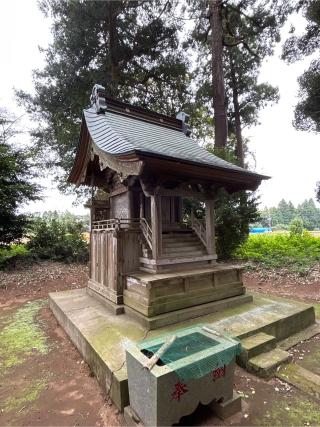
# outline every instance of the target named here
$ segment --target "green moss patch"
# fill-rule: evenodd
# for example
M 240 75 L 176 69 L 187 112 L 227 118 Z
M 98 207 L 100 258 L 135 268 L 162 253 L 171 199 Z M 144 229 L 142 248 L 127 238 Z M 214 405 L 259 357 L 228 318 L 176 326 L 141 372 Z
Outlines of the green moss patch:
M 286 366 L 277 373 L 277 375 L 279 378 L 284 380 L 298 388 L 300 390 L 318 399 L 320 398 L 320 386 L 317 375 L 315 375 L 310 371 L 306 370 L 298 365 L 294 364 L 295 363 L 291 363 Z
M 310 399 L 301 398 L 301 394 L 299 397 L 279 399 L 275 401 L 271 408 L 266 411 L 265 415 L 261 418 L 252 421 L 256 424 L 262 426 L 301 426 L 305 425 L 312 426 L 320 426 L 320 412 L 319 403 Z
M 37 400 L 41 393 L 46 387 L 46 380 L 40 380 L 34 382 L 26 387 L 18 390 L 16 395 L 11 396 L 4 400 L 1 408 L 4 413 L 20 411 L 29 405 L 36 400 Z
M 12 315 L 5 318 L 5 324 L 0 332 L 0 367 L 0 374 L 4 373 L 6 369 L 22 363 L 29 356 L 36 353 L 47 354 L 49 350 L 48 348 L 46 335 L 35 319 L 40 309 L 46 305 L 46 300 L 39 300 L 25 304 Z

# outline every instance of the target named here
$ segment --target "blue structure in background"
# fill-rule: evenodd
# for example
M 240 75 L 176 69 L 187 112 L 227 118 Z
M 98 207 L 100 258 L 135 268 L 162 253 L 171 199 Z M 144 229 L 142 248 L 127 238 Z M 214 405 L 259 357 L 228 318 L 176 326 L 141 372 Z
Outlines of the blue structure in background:
M 269 227 L 257 227 L 255 228 L 250 228 L 249 232 L 250 234 L 254 234 L 265 233 L 272 232 L 272 229 Z

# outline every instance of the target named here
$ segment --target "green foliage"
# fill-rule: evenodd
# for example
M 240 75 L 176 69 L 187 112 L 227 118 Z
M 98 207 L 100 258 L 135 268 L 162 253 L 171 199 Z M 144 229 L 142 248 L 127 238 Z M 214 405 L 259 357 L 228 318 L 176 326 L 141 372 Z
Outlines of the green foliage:
M 84 224 L 71 214 L 67 214 L 60 216 L 56 213 L 48 213 L 40 217 L 36 217 L 32 222 L 30 233 L 30 240 L 27 245 L 31 253 L 42 259 L 49 259 L 67 262 L 86 262 L 88 259 L 88 246 L 84 239 L 83 234 L 85 230 Z
M 269 84 L 257 82 L 261 65 L 265 57 L 272 54 L 276 43 L 279 42 L 281 28 L 292 8 L 291 2 L 283 0 L 268 0 L 263 3 L 253 0 L 245 0 L 243 1 L 235 1 L 221 2 L 220 13 L 222 21 L 224 53 L 224 78 L 228 102 L 227 109 L 228 119 L 229 137 L 236 133 L 236 114 L 240 115 L 240 127 L 257 124 L 259 110 L 270 102 L 278 102 L 278 90 Z M 212 105 L 213 92 L 216 88 L 216 82 L 212 81 L 212 34 L 206 8 L 207 3 L 201 0 L 195 1 L 189 0 L 189 12 L 193 19 L 194 25 L 189 37 L 189 45 L 196 54 L 197 67 L 194 73 L 197 85 L 196 96 L 196 105 L 201 106 L 202 110 L 206 109 L 206 115 L 213 116 Z
M 17 265 L 17 261 L 30 261 L 31 256 L 29 251 L 25 245 L 21 244 L 14 244 L 12 245 L 4 248 L 0 248 L 0 269 L 13 267 Z
M 30 158 L 30 154 L 26 150 L 16 149 L 10 145 L 9 140 L 17 135 L 16 123 L 17 119 L 4 110 L 0 110 L 0 208 L 0 247 L 7 246 L 22 237 L 24 229 L 28 221 L 28 216 L 18 213 L 19 208 L 25 203 L 39 198 L 39 186 L 32 182 L 32 179 L 35 175 Z
M 253 194 L 249 194 L 245 192 L 238 192 L 233 194 L 229 194 L 221 189 L 218 193 L 215 204 L 217 247 L 217 252 L 220 259 L 229 259 L 238 246 L 242 244 L 246 239 L 249 233 L 249 224 L 255 222 L 259 219 L 259 214 L 257 209 L 258 203 L 257 197 Z
M 308 131 L 320 132 L 320 57 L 311 62 L 309 69 L 304 72 L 298 80 L 300 88 L 299 93 L 299 101 L 295 109 L 295 115 L 294 124 L 297 129 Z M 302 10 L 303 15 L 307 21 L 305 32 L 302 36 L 298 36 L 292 35 L 286 42 L 283 49 L 282 58 L 290 63 L 299 60 L 316 52 L 318 52 L 320 40 L 320 0 L 299 1 L 297 10 Z
M 17 93 L 20 100 L 40 125 L 33 133 L 34 141 L 42 160 L 46 160 L 46 166 L 60 166 L 64 173 L 58 175 L 59 182 L 63 184 L 71 166 L 79 135 L 79 122 L 83 108 L 89 104 L 89 99 L 93 85 L 99 83 L 106 87 L 107 96 L 171 115 L 182 109 L 188 98 L 187 88 L 189 81 L 187 62 L 178 38 L 179 26 L 174 18 L 176 2 L 159 0 L 151 1 L 85 1 L 41 0 L 40 7 L 45 15 L 50 15 L 53 23 L 52 28 L 53 42 L 45 51 L 46 67 L 42 70 L 36 70 L 34 74 L 35 92 L 34 96 L 23 91 Z
M 313 199 L 305 200 L 295 208 L 291 201 L 287 202 L 283 199 L 279 202 L 278 207 L 266 208 L 261 212 L 261 216 L 263 220 L 262 225 L 269 225 L 270 220 L 271 218 L 271 224 L 274 229 L 289 229 L 291 222 L 296 218 L 300 218 L 303 223 L 303 227 L 308 230 L 312 230 L 320 228 L 320 209 L 316 207 L 315 203 Z
M 287 267 L 296 271 L 303 271 L 307 269 L 320 259 L 320 238 L 311 236 L 308 232 L 304 231 L 301 235 L 289 234 L 276 234 L 250 235 L 246 242 L 239 247 L 234 253 L 237 258 L 256 261 L 264 267 L 268 268 Z
M 296 218 L 291 222 L 290 226 L 289 231 L 290 229 L 290 235 L 293 236 L 302 236 L 304 228 L 303 227 L 303 221 L 300 219 L 302 218 Z
M 319 203 L 320 203 L 320 182 L 317 183 L 316 192 L 316 198 Z

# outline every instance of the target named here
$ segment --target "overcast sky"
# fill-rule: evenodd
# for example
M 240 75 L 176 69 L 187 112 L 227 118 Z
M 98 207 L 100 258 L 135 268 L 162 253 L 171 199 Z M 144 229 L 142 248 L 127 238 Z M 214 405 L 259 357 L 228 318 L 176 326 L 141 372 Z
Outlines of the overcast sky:
M 256 170 L 273 178 L 262 184 L 259 191 L 262 206 L 274 206 L 283 198 L 290 200 L 296 205 L 306 198 L 314 198 L 316 182 L 320 179 L 319 161 L 320 157 L 320 136 L 304 132 L 298 132 L 292 127 L 293 110 L 297 100 L 298 87 L 297 78 L 308 66 L 310 59 L 289 66 L 279 59 L 281 47 L 279 45 L 274 56 L 266 61 L 262 69 L 260 80 L 268 82 L 279 87 L 281 99 L 279 103 L 263 110 L 260 115 L 260 125 L 245 131 L 246 136 L 250 137 L 250 149 L 254 154 L 256 161 Z M 32 76 L 32 70 L 44 66 L 43 55 L 38 51 L 38 46 L 46 47 L 51 39 L 49 19 L 45 19 L 38 9 L 36 0 L 0 0 L 0 49 L 1 55 L 0 88 L 0 106 L 4 107 L 18 115 L 24 113 L 16 104 L 14 97 L 13 88 L 23 89 L 27 91 L 33 91 Z M 46 187 L 44 201 L 31 204 L 24 209 L 31 211 L 40 211 L 56 209 L 62 211 L 68 210 L 77 213 L 85 213 L 83 206 L 73 206 L 74 197 L 61 195 L 51 181 L 49 176 L 44 176 L 41 183 Z M 295 18 L 294 23 L 302 30 L 305 22 L 300 18 Z M 25 116 L 22 122 L 25 128 L 31 127 Z

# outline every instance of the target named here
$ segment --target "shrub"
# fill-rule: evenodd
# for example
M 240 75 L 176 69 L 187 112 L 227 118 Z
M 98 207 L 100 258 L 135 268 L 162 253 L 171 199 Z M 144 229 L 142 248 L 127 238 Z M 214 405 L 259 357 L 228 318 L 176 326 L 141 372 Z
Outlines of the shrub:
M 293 236 L 301 236 L 303 233 L 304 228 L 303 227 L 303 222 L 301 218 L 296 218 L 292 220 L 289 230 L 290 230 L 290 235 Z
M 26 246 L 22 244 L 14 244 L 10 246 L 5 248 L 0 248 L 0 269 L 15 268 L 18 264 L 32 261 L 32 256 Z
M 293 234 L 277 234 L 255 235 L 250 235 L 246 242 L 239 247 L 234 253 L 237 258 L 256 261 L 268 268 L 287 267 L 297 271 L 302 271 L 308 269 L 316 262 L 320 260 L 320 238 L 312 236 L 308 232 L 304 231 L 301 235 Z
M 49 213 L 42 217 L 38 217 L 33 220 L 32 226 L 30 232 L 30 239 L 27 245 L 31 252 L 41 259 L 49 259 L 67 262 L 86 262 L 88 259 L 88 246 L 83 237 L 83 232 L 85 228 L 84 224 L 73 215 L 67 214 L 60 216 L 55 213 L 51 214 Z

